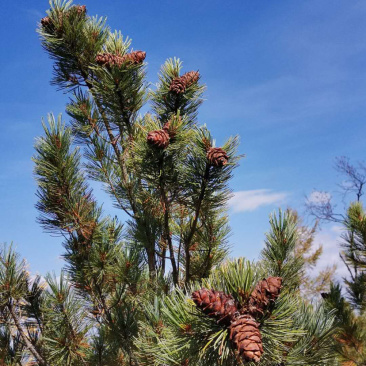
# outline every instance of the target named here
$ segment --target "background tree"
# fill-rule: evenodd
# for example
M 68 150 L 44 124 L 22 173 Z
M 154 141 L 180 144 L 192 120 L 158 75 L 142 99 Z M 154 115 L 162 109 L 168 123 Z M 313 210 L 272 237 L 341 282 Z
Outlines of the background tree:
M 346 208 L 351 201 L 361 202 L 366 185 L 366 166 L 364 162 L 360 161 L 355 164 L 351 163 L 348 157 L 343 156 L 336 158 L 335 169 L 345 179 L 337 185 L 340 190 L 338 193 L 343 201 Z M 308 213 L 318 220 L 326 222 L 332 222 L 343 223 L 345 216 L 343 212 L 345 210 L 338 211 L 337 206 L 333 201 L 332 195 L 326 191 L 314 191 L 306 200 L 306 206 Z
M 318 230 L 318 220 L 311 226 L 304 225 L 304 221 L 297 211 L 290 209 L 291 212 L 297 224 L 298 238 L 296 245 L 295 252 L 297 256 L 301 257 L 304 262 L 304 273 L 301 280 L 300 289 L 302 295 L 310 301 L 319 300 L 321 293 L 329 291 L 331 282 L 334 281 L 334 276 L 337 268 L 335 264 L 326 266 L 326 268 L 322 269 L 315 274 L 314 270 L 323 252 L 323 248 L 322 243 L 315 248 L 315 237 Z
M 342 224 L 344 231 L 342 235 L 342 249 L 340 253 L 340 257 L 348 270 L 349 276 L 343 279 L 345 289 L 337 282 L 331 283 L 330 290 L 322 293 L 325 303 L 330 308 L 336 309 L 336 322 L 337 328 L 336 337 L 336 350 L 343 365 L 364 365 L 366 361 L 365 347 L 366 343 L 365 324 L 365 313 L 366 275 L 364 270 L 365 242 L 366 234 L 364 222 L 365 215 L 362 203 L 366 181 L 366 167 L 364 162 L 351 163 L 349 158 L 345 157 L 336 158 L 335 168 L 345 179 L 338 185 L 340 197 L 347 208 L 344 213 L 337 210 L 337 206 L 333 203 L 332 196 L 327 192 L 317 192 L 319 199 L 313 200 L 308 197 L 306 205 L 309 213 L 316 218 L 324 222 L 334 222 Z
M 363 197 L 366 184 L 366 166 L 364 162 L 360 161 L 356 164 L 352 164 L 349 158 L 343 156 L 336 159 L 335 169 L 344 177 L 344 180 L 338 184 L 340 191 L 339 193 L 346 208 L 345 213 L 352 206 L 352 202 L 362 203 L 362 197 Z M 341 223 L 349 230 L 350 228 L 348 224 L 349 218 L 348 214 L 346 214 L 337 211 L 337 205 L 333 202 L 332 195 L 327 192 L 320 192 L 314 191 L 311 196 L 307 197 L 306 204 L 308 213 L 319 221 Z M 352 265 L 353 269 L 350 268 L 350 259 L 356 252 L 349 246 L 345 246 L 346 251 L 340 251 L 340 258 L 347 268 L 352 278 L 354 278 L 354 274 L 357 273 L 357 263 L 353 261 Z M 348 235 L 353 236 L 350 231 Z
M 366 361 L 365 344 L 366 346 L 366 335 L 365 328 L 366 320 L 365 316 L 366 302 L 366 274 L 365 270 L 366 248 L 366 214 L 360 202 L 355 202 L 349 206 L 344 224 L 345 231 L 343 235 L 343 257 L 350 274 L 350 278 L 343 280 L 346 288 L 345 294 L 340 284 L 332 284 L 330 292 L 322 294 L 329 308 L 333 308 L 337 309 L 337 332 L 336 336 L 337 344 L 337 350 L 340 355 L 341 360 L 352 365 L 364 365 Z

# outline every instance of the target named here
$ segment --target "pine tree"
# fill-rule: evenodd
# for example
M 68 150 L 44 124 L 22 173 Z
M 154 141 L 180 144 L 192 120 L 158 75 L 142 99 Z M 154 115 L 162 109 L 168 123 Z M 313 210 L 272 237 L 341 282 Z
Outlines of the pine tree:
M 335 264 L 326 266 L 326 268 L 322 269 L 314 276 L 313 270 L 316 266 L 323 251 L 323 247 L 321 243 L 317 248 L 314 248 L 315 236 L 318 230 L 318 226 L 319 222 L 317 221 L 311 226 L 305 225 L 302 218 L 299 215 L 297 211 L 290 209 L 296 221 L 298 230 L 298 239 L 296 247 L 296 255 L 302 257 L 304 261 L 305 270 L 303 278 L 301 280 L 301 284 L 300 289 L 302 294 L 310 301 L 319 300 L 321 293 L 329 291 L 332 282 L 334 278 L 337 266 Z
M 183 72 L 180 59 L 168 59 L 161 69 L 155 90 L 147 90 L 145 52 L 131 49 L 131 41 L 119 32 L 111 32 L 104 18 L 89 17 L 85 6 L 73 5 L 71 1 L 51 0 L 51 7 L 38 26 L 43 46 L 54 62 L 53 84 L 71 96 L 66 109 L 71 121 L 67 124 L 51 115 L 44 124 L 44 135 L 36 140 L 34 159 L 38 201 L 39 222 L 46 231 L 63 237 L 65 267 L 60 276 L 30 277 L 25 264 L 10 246 L 0 253 L 0 356 L 4 365 L 134 365 L 238 365 L 255 362 L 265 365 L 335 365 L 331 350 L 333 313 L 303 303 L 298 290 L 304 263 L 295 253 L 297 234 L 296 223 L 289 213 L 271 217 L 271 229 L 260 261 L 252 263 L 242 259 L 227 262 L 229 229 L 226 204 L 231 195 L 228 183 L 240 157 L 237 153 L 238 137 L 231 138 L 219 148 L 207 128 L 198 124 L 197 117 L 204 89 L 197 71 Z M 90 180 L 100 182 L 122 214 L 119 219 L 105 214 L 90 188 Z M 140 110 L 149 100 L 152 111 L 141 116 Z
M 349 277 L 344 279 L 346 293 L 344 292 L 341 285 L 336 283 L 332 285 L 330 291 L 322 294 L 325 303 L 328 307 L 337 309 L 336 320 L 337 330 L 335 338 L 337 340 L 336 347 L 338 353 L 344 364 L 357 366 L 365 364 L 366 360 L 366 354 L 365 350 L 366 342 L 366 278 L 365 266 L 366 260 L 366 214 L 360 202 L 353 202 L 347 210 L 346 218 L 344 222 L 343 247 L 342 257 L 349 271 Z

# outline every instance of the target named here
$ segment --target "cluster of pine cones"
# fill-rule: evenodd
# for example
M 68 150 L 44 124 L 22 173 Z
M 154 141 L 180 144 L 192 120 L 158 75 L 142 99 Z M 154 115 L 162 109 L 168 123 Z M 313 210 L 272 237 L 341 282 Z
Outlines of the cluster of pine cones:
M 148 144 L 157 148 L 161 149 L 165 149 L 169 145 L 171 138 L 173 138 L 175 134 L 171 131 L 170 126 L 170 122 L 167 122 L 162 129 L 150 131 L 147 135 L 147 140 Z M 229 158 L 225 151 L 221 148 L 208 147 L 206 156 L 208 161 L 210 165 L 217 167 L 221 167 L 227 164 Z
M 146 57 L 146 52 L 140 51 L 134 51 L 132 52 L 121 56 L 117 54 L 107 53 L 101 53 L 97 55 L 95 60 L 98 65 L 106 67 L 110 69 L 115 66 L 120 67 L 125 63 L 133 64 L 137 65 L 142 63 Z
M 75 5 L 77 6 L 73 6 L 66 14 L 66 17 L 69 17 L 70 13 L 70 11 L 76 10 L 76 12 L 78 15 L 79 16 L 83 16 L 86 14 L 87 10 L 85 5 Z M 53 26 L 53 23 L 50 17 L 48 16 L 45 17 L 41 19 L 41 23 L 42 27 L 47 28 L 49 28 Z
M 179 77 L 174 78 L 171 82 L 169 90 L 177 94 L 180 94 L 185 92 L 186 88 L 190 86 L 198 81 L 200 77 L 200 75 L 198 71 L 190 71 Z
M 169 144 L 171 140 L 175 135 L 175 132 L 171 129 L 171 125 L 170 121 L 164 125 L 162 129 L 150 131 L 147 135 L 147 143 L 151 146 L 155 147 L 159 149 L 165 149 Z M 223 149 L 219 147 L 218 148 L 212 147 L 207 147 L 206 157 L 208 161 L 211 166 L 221 167 L 227 164 L 229 157 Z
M 268 306 L 278 298 L 282 285 L 282 278 L 278 277 L 270 277 L 259 282 L 251 294 L 246 304 L 240 308 L 231 295 L 228 295 L 220 291 L 210 290 L 203 288 L 192 293 L 192 298 L 197 307 L 208 316 L 217 319 L 218 324 L 229 327 L 230 331 L 230 338 L 235 346 L 238 353 L 244 361 L 250 361 L 259 362 L 263 352 L 262 339 L 257 318 L 263 315 Z

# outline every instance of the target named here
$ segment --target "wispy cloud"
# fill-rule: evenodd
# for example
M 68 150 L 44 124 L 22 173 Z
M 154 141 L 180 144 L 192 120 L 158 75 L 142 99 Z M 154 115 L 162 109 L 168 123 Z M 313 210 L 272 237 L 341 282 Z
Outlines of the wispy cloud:
M 288 193 L 284 192 L 274 192 L 269 189 L 259 189 L 257 190 L 250 190 L 234 192 L 234 195 L 229 202 L 229 206 L 232 208 L 233 212 L 253 211 L 262 206 L 264 206 L 283 203 L 288 196 Z
M 328 192 L 318 191 L 313 191 L 307 198 L 307 201 L 308 199 L 309 203 L 318 204 L 324 204 L 330 201 L 331 197 L 331 196 Z

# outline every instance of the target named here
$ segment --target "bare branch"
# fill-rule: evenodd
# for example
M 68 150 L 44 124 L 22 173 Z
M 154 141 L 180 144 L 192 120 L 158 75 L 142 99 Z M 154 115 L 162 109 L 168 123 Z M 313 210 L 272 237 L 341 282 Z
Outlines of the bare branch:
M 339 214 L 335 212 L 336 205 L 332 201 L 332 196 L 328 192 L 320 191 L 314 191 L 310 195 L 306 197 L 305 204 L 306 210 L 310 215 L 315 217 L 319 221 L 331 222 L 335 222 L 339 223 L 343 222 L 345 218 L 343 214 Z
M 350 158 L 344 156 L 336 158 L 335 169 L 346 178 L 343 182 L 337 185 L 342 189 L 344 193 L 344 197 L 350 193 L 355 193 L 359 202 L 364 193 L 364 187 L 366 183 L 366 165 L 362 162 L 358 162 L 356 166 L 350 163 Z

